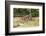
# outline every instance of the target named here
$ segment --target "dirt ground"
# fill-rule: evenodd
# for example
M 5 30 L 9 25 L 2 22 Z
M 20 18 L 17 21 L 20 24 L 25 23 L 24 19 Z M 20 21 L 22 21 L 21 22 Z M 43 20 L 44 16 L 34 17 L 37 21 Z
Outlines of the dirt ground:
M 34 27 L 39 25 L 39 18 L 37 17 L 32 17 L 32 20 L 24 21 L 26 20 L 21 20 L 21 17 L 14 17 L 13 20 L 13 26 L 14 28 L 21 27 Z

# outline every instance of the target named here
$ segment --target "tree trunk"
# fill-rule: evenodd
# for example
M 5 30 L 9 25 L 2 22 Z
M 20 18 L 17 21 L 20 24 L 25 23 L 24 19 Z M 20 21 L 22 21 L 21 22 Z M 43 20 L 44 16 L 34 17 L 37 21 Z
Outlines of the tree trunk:
M 29 20 L 32 20 L 31 9 L 29 9 L 29 14 L 30 12 L 29 16 Z

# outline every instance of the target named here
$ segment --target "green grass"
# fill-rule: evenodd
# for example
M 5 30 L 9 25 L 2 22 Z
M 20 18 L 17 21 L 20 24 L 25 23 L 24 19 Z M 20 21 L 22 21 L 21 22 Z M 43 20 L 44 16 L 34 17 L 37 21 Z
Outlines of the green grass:
M 39 25 L 39 18 L 37 17 L 32 17 L 32 20 L 27 20 L 29 21 L 22 20 L 18 17 L 14 17 L 16 18 L 13 18 L 13 27 L 34 27 Z

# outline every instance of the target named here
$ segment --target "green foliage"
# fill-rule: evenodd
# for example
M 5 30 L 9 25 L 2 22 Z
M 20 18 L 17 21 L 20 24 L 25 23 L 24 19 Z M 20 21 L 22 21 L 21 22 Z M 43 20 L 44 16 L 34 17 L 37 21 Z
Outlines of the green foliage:
M 29 11 L 26 9 L 18 8 L 14 8 L 14 16 L 22 16 L 29 15 Z
M 22 8 L 15 8 L 13 9 L 14 13 L 13 11 L 14 15 L 14 18 L 16 16 L 20 16 L 31 15 L 29 16 L 35 17 L 39 16 L 39 10 L 37 9 L 28 9 L 24 8 L 26 9 Z
M 39 15 L 39 9 L 31 9 L 31 15 L 34 17 L 38 17 Z

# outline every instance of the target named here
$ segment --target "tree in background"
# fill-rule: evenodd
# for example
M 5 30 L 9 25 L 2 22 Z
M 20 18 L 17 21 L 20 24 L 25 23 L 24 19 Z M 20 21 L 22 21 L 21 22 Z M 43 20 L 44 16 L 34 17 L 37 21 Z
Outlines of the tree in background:
M 39 9 L 34 9 L 22 8 L 16 8 L 12 9 L 14 10 L 13 14 L 14 12 L 14 17 L 19 16 L 26 16 L 27 15 L 31 17 L 38 17 L 39 15 Z
M 39 17 L 39 9 L 31 9 L 31 13 L 32 17 Z
M 29 13 L 28 9 L 20 8 L 15 8 L 13 9 L 14 11 L 14 17 L 17 16 L 22 16 L 29 15 Z

